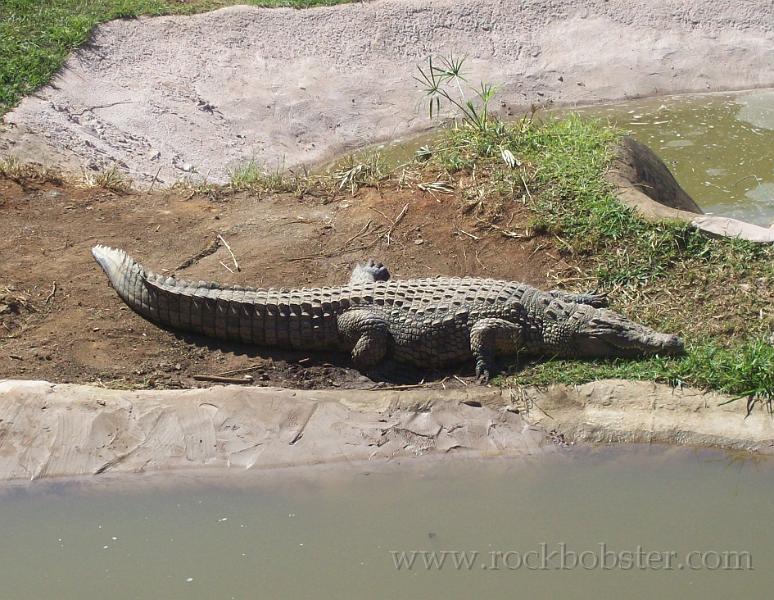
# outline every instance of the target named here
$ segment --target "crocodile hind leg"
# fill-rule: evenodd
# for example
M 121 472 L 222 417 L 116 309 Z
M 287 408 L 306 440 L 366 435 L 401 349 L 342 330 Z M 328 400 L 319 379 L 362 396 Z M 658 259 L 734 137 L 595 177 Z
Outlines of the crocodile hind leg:
M 386 355 L 389 348 L 391 337 L 388 324 L 379 314 L 363 309 L 353 309 L 339 316 L 337 320 L 338 329 L 342 339 L 352 345 L 351 351 L 353 363 L 358 370 L 366 369 L 377 365 Z
M 476 362 L 476 376 L 481 383 L 487 383 L 490 377 L 496 371 L 495 354 L 516 354 L 523 344 L 523 330 L 519 325 L 505 320 L 493 318 L 486 318 L 477 321 L 470 331 L 470 347 Z
M 353 270 L 349 283 L 351 285 L 361 283 L 372 283 L 378 281 L 386 281 L 390 279 L 390 274 L 387 268 L 380 262 L 370 259 L 364 263 L 358 263 Z
M 565 302 L 588 305 L 597 308 L 607 307 L 609 303 L 608 298 L 606 293 L 601 293 L 593 292 L 578 294 L 566 292 L 559 290 L 551 290 L 547 293 L 552 297 Z

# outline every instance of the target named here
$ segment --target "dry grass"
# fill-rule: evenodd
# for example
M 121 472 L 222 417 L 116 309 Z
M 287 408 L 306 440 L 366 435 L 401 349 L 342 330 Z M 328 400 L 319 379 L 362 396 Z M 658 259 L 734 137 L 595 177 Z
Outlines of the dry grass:
M 44 166 L 37 163 L 23 161 L 12 155 L 0 158 L 0 176 L 20 183 L 25 182 L 44 182 L 61 183 L 63 179 L 61 172 Z
M 110 168 L 95 172 L 84 172 L 80 183 L 83 187 L 90 188 L 99 188 L 109 190 L 118 193 L 125 193 L 131 190 L 131 182 L 118 168 L 114 163 Z

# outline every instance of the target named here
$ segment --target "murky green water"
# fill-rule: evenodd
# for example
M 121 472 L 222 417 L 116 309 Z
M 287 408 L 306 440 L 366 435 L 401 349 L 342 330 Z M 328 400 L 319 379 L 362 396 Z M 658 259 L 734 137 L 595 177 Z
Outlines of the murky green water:
M 774 530 L 769 517 L 774 486 L 773 464 L 736 461 L 724 454 L 642 450 L 572 453 L 526 460 L 447 463 L 410 462 L 372 469 L 355 466 L 295 470 L 284 474 L 230 472 L 227 485 L 218 480 L 169 484 L 170 477 L 114 481 L 100 488 L 38 484 L 0 494 L 0 597 L 12 599 L 339 598 L 672 598 L 769 597 L 774 583 Z M 413 569 L 405 564 L 414 555 Z
M 680 184 L 707 213 L 733 217 L 766 226 L 774 223 L 774 90 L 766 90 L 734 94 L 670 97 L 585 109 L 579 112 L 608 118 L 654 150 L 667 164 Z

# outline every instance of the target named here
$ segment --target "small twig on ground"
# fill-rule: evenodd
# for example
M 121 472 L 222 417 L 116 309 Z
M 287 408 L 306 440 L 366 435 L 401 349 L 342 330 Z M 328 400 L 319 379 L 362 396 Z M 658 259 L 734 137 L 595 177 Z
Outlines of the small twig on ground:
M 371 209 L 372 210 L 382 216 L 385 220 L 389 222 L 393 221 L 393 220 L 380 210 L 374 207 L 370 207 Z
M 307 255 L 295 257 L 289 257 L 284 260 L 293 261 L 298 261 L 315 260 L 327 258 L 330 258 L 330 256 L 326 254 L 320 253 L 321 254 Z
M 389 386 L 376 386 L 369 388 L 370 390 L 389 391 L 401 390 L 414 389 L 425 388 L 429 387 L 428 384 L 422 383 L 417 384 L 412 384 Z
M 251 376 L 247 375 L 242 378 L 225 377 L 214 375 L 194 375 L 193 379 L 197 381 L 203 381 L 220 383 L 239 384 L 248 384 L 253 382 L 253 378 Z
M 222 235 L 218 234 L 218 238 L 223 244 L 226 248 L 230 254 L 234 264 L 236 271 L 242 271 L 235 256 L 230 246 L 223 237 Z
M 554 237 L 561 243 L 572 253 L 574 253 L 574 248 L 566 241 L 556 234 L 554 234 Z
M 523 173 L 519 173 L 526 192 L 531 202 L 533 198 Z
M 261 364 L 253 365 L 220 373 L 217 375 L 220 377 L 227 377 L 239 374 L 257 370 L 265 366 L 265 365 Z
M 357 239 L 367 232 L 373 222 L 370 218 L 365 225 L 358 233 L 346 240 L 342 246 L 343 250 L 348 244 Z
M 203 258 L 216 252 L 220 246 L 220 242 L 218 238 L 215 238 L 202 250 L 193 256 L 187 259 L 173 270 L 176 271 L 182 270 L 198 262 Z
M 457 375 L 453 375 L 454 379 L 455 379 L 467 387 L 469 384 Z
M 233 273 L 235 272 L 222 261 L 219 261 L 219 262 L 223 267 L 229 271 L 229 272 Z
M 532 258 L 535 254 L 546 247 L 543 243 L 539 243 L 529 256 L 528 260 Z
M 160 166 L 155 174 L 150 186 L 148 193 L 149 194 L 151 193 L 156 182 L 159 174 L 162 167 Z
M 521 234 L 508 229 L 504 229 L 493 223 L 480 218 L 476 218 L 478 222 L 500 232 L 504 236 L 509 238 L 518 239 L 524 239 L 532 237 L 527 234 Z
M 395 219 L 384 236 L 388 245 L 390 244 L 391 239 L 391 235 L 395 228 L 398 226 L 405 216 L 409 208 L 409 204 L 407 202 L 399 214 Z
M 478 250 L 476 250 L 474 257 L 479 266 L 483 271 L 487 271 L 488 270 L 486 266 L 481 260 L 479 256 Z
M 547 274 L 553 279 L 556 285 L 563 285 L 568 283 L 577 282 L 593 281 L 597 279 L 594 277 L 562 277 L 553 273 Z
M 457 226 L 455 226 L 457 231 L 458 232 L 463 234 L 469 237 L 474 240 L 478 241 L 480 239 L 479 237 L 464 230 Z
M 301 425 L 292 439 L 289 443 L 289 445 L 294 445 L 303 435 L 305 429 L 315 412 L 319 404 L 315 403 L 310 410 L 307 416 Z
M 391 221 L 391 224 L 386 232 L 379 237 L 386 239 L 387 245 L 389 245 L 391 240 L 391 235 L 395 228 L 398 226 L 405 216 L 409 207 L 408 202 L 402 209 L 398 215 L 395 219 L 390 219 L 386 214 L 379 210 L 373 207 L 372 208 L 375 212 L 379 213 L 383 218 L 389 222 Z
M 55 280 L 52 285 L 52 288 L 46 299 L 44 303 L 47 305 L 55 296 L 57 289 L 57 284 Z

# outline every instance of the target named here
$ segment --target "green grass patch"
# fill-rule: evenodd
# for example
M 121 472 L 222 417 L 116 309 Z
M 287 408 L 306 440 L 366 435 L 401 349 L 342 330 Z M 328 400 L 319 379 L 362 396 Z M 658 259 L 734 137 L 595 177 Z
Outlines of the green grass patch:
M 602 378 L 643 379 L 698 386 L 741 396 L 774 398 L 774 347 L 770 339 L 774 330 L 774 247 L 737 240 L 711 238 L 681 222 L 648 222 L 617 200 L 605 174 L 615 155 L 615 148 L 623 133 L 603 122 L 576 117 L 536 119 L 533 115 L 513 123 L 490 122 L 487 128 L 473 127 L 464 119 L 445 129 L 422 168 L 451 179 L 465 197 L 482 198 L 489 205 L 505 206 L 515 202 L 526 202 L 531 216 L 528 228 L 555 252 L 577 267 L 576 277 L 567 277 L 566 287 L 577 290 L 600 288 L 610 293 L 614 309 L 659 330 L 679 333 L 687 340 L 688 352 L 684 357 L 657 357 L 641 360 L 580 361 L 554 360 L 529 362 L 503 381 L 516 384 L 582 383 Z
M 664 382 L 676 386 L 688 385 L 715 390 L 740 397 L 760 397 L 774 402 L 774 347 L 764 337 L 738 342 L 723 348 L 711 342 L 689 344 L 687 357 L 652 357 L 640 360 L 613 359 L 604 361 L 576 361 L 555 359 L 527 364 L 522 370 L 507 377 L 508 383 L 545 386 L 554 383 L 578 384 L 606 378 L 620 378 Z
M 347 0 L 0 0 L 0 116 L 11 109 L 23 97 L 49 81 L 53 74 L 59 69 L 70 52 L 88 39 L 91 31 L 98 23 L 120 18 L 133 18 L 141 15 L 190 14 L 237 4 L 275 7 L 279 6 L 301 8 L 342 3 Z
M 254 160 L 250 160 L 235 167 L 230 171 L 230 187 L 236 191 L 241 191 L 245 190 L 257 192 L 287 192 L 294 191 L 295 187 L 290 177 L 286 176 L 285 172 L 279 168 L 273 171 L 268 171 L 265 169 Z

